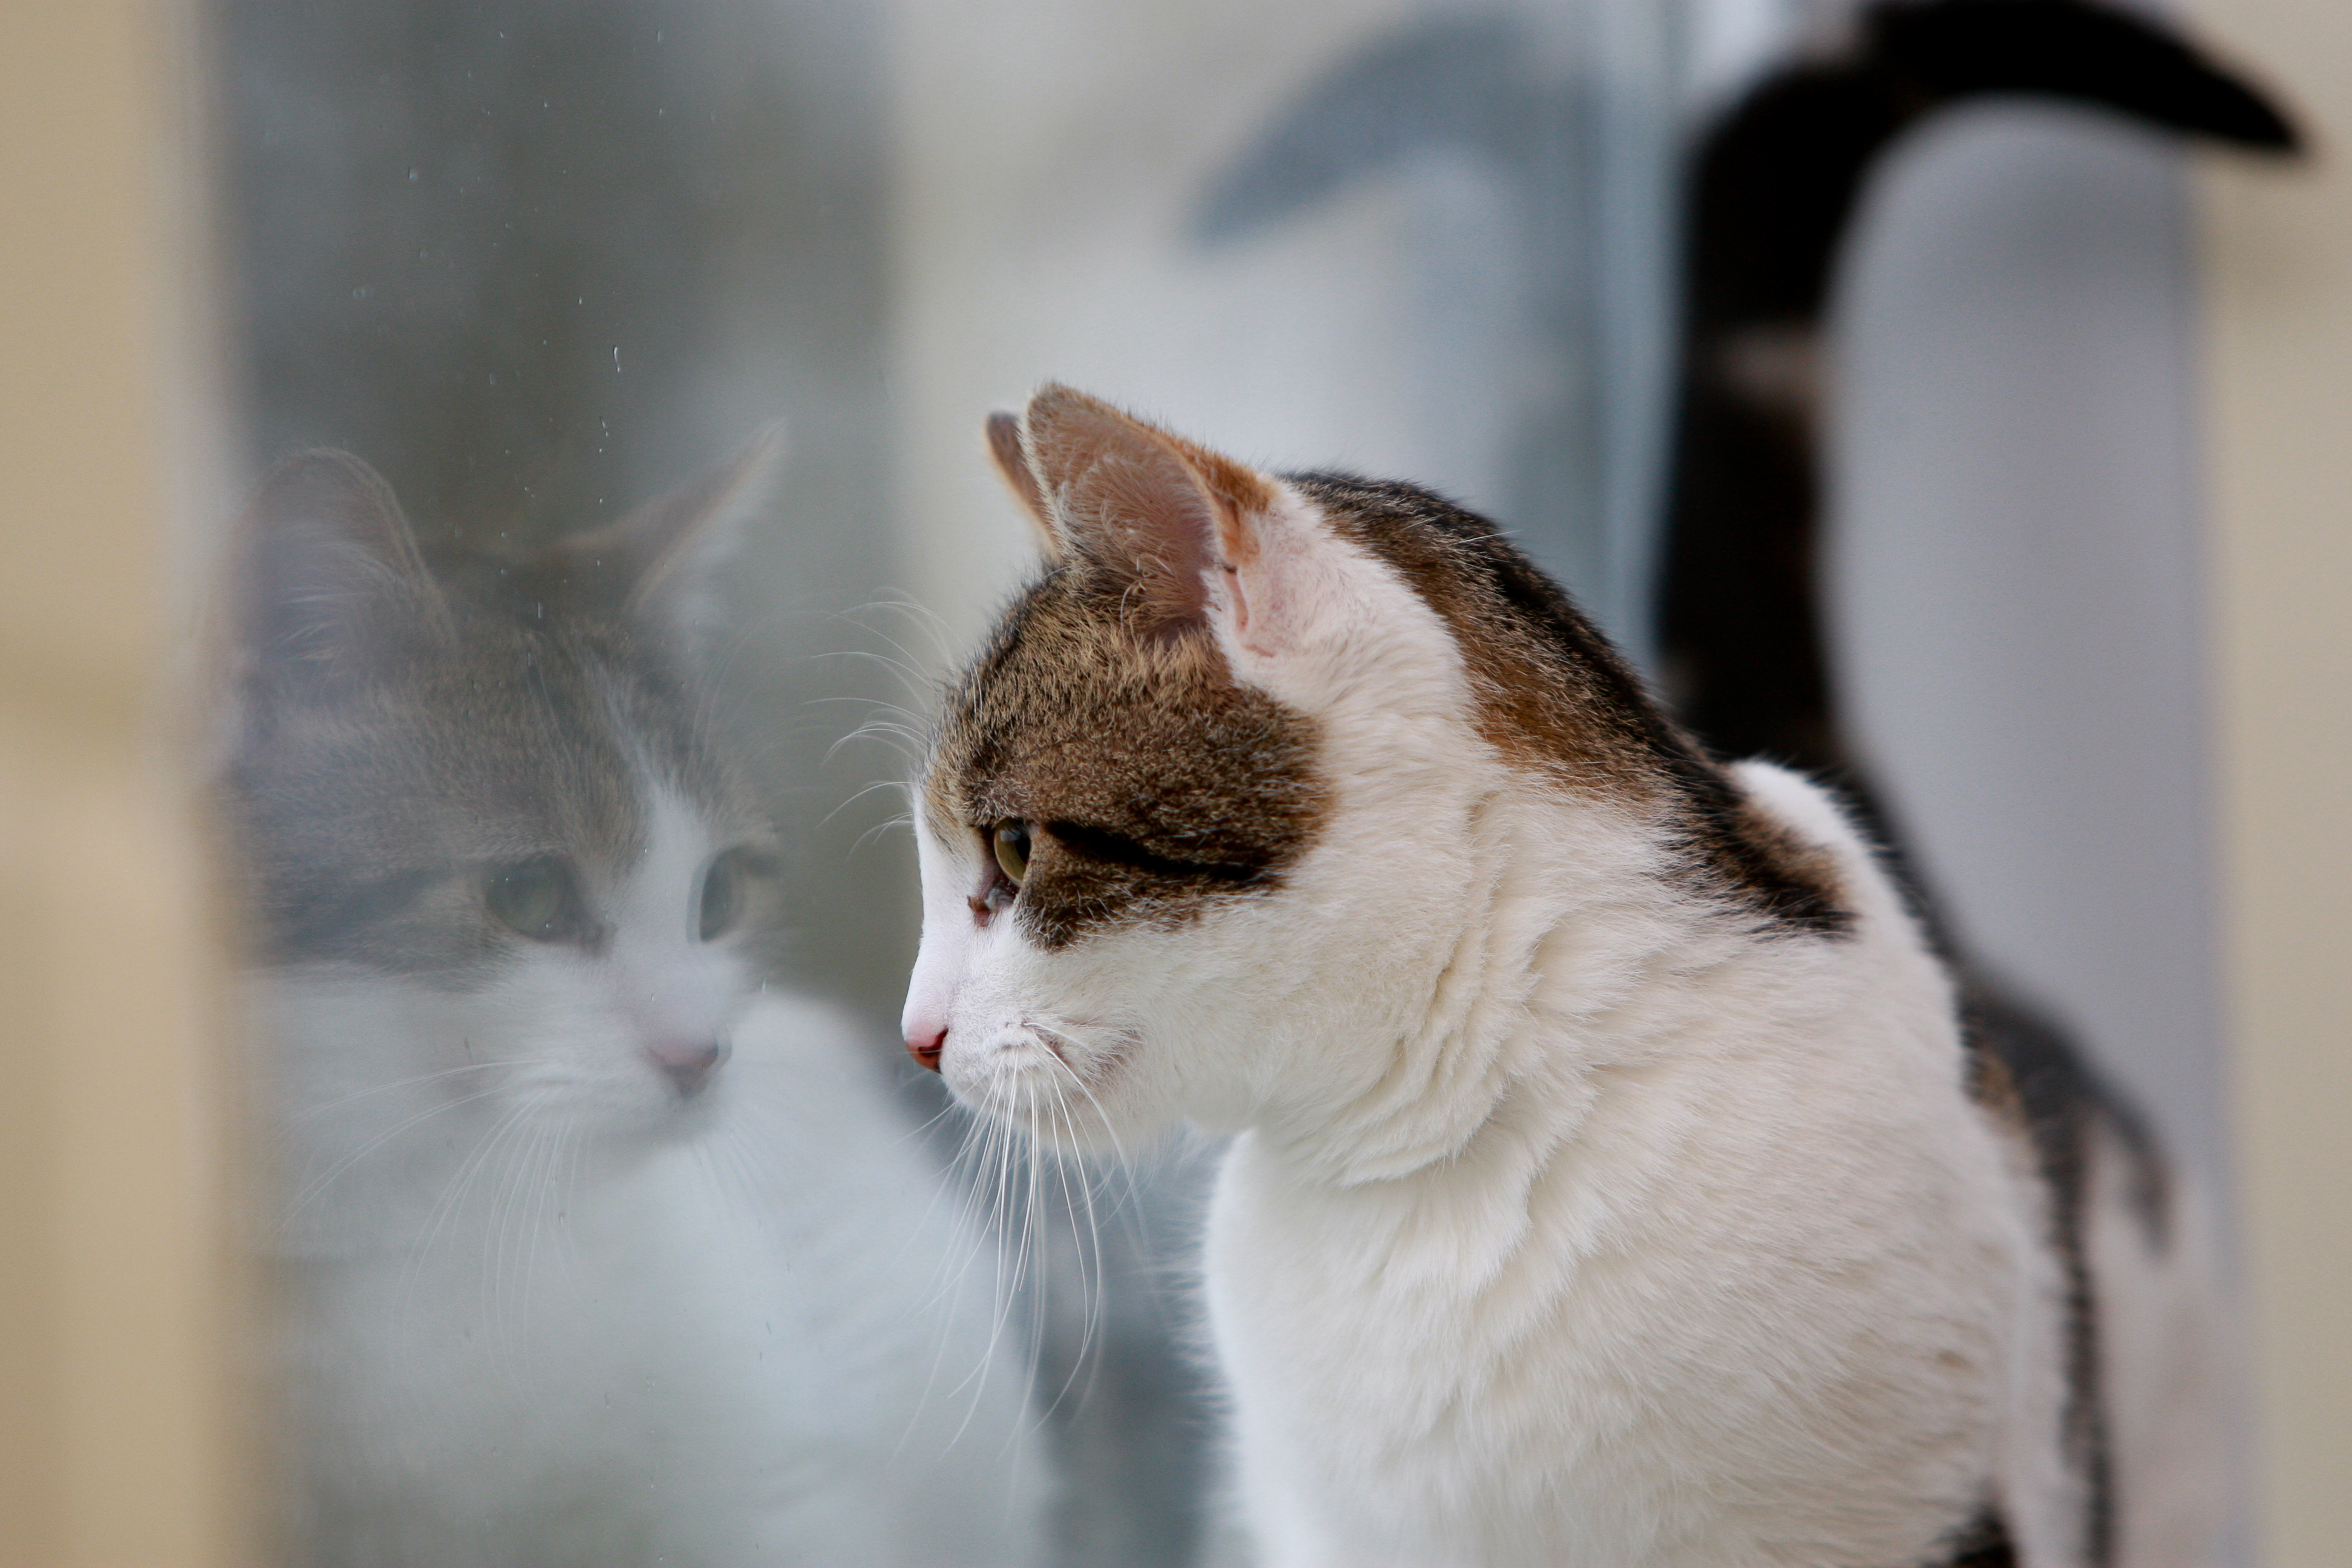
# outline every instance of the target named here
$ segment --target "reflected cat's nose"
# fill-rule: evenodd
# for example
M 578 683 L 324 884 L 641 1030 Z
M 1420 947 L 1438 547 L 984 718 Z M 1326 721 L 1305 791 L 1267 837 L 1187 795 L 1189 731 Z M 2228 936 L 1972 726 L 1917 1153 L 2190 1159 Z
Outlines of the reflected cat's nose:
M 947 1026 L 918 1026 L 908 1033 L 906 1042 L 908 1050 L 918 1064 L 934 1072 L 940 1071 L 940 1059 L 948 1032 Z
M 728 1043 L 716 1037 L 693 1040 L 667 1039 L 653 1041 L 645 1047 L 646 1055 L 671 1082 L 682 1100 L 692 1099 L 703 1090 L 716 1068 L 729 1055 Z

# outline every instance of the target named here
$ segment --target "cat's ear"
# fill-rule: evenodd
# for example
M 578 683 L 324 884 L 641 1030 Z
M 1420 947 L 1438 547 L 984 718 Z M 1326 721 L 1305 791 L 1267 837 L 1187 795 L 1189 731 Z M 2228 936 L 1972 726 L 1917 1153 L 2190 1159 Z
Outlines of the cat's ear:
M 245 676 L 317 689 L 364 680 L 422 644 L 448 634 L 447 604 L 427 567 L 389 484 L 368 465 L 348 453 L 320 449 L 288 458 L 267 476 L 243 520 L 233 599 L 238 607 L 238 667 Z
M 742 528 L 769 500 L 785 453 L 782 422 L 766 426 L 738 455 L 614 522 L 566 538 L 550 549 L 551 564 L 595 596 L 677 632 L 691 632 L 710 619 L 722 569 L 740 543 Z
M 1276 499 L 1273 483 L 1251 468 L 1177 437 L 1069 387 L 1050 384 L 1034 395 L 1021 422 L 1022 447 L 1042 502 L 1045 522 L 1064 554 L 1076 554 L 1131 585 L 1126 600 L 1131 619 L 1151 630 L 1169 630 L 1203 622 L 1220 606 L 1246 632 L 1251 611 L 1250 580 L 1261 568 L 1258 527 Z
M 1023 444 L 1021 416 L 1004 410 L 989 415 L 985 428 L 988 446 L 999 476 L 1031 523 L 1043 551 L 1051 561 L 1060 559 L 1063 544 L 1055 531 L 1051 511 Z

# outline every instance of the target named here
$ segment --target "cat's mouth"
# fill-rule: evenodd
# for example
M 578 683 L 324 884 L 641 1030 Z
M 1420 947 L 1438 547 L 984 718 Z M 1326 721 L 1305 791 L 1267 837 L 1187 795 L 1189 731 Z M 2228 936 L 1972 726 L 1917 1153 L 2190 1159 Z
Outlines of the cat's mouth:
M 1111 1133 L 1114 1121 L 1106 1102 L 1141 1041 L 1137 1030 L 1108 1024 L 1060 1019 L 1049 1023 L 1026 1017 L 998 1030 L 979 1050 L 952 1064 L 948 1074 L 952 1089 L 969 1104 L 1055 1145 L 1076 1149 L 1094 1146 Z

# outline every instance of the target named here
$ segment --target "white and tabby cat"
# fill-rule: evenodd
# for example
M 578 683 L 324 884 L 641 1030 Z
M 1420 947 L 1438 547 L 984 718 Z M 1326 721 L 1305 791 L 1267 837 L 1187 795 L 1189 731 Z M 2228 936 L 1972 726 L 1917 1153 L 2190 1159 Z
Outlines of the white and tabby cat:
M 776 919 L 775 844 L 709 723 L 680 642 L 730 513 L 755 485 L 758 456 L 629 520 L 529 555 L 460 551 L 429 563 L 384 483 L 354 458 L 314 452 L 271 476 L 249 515 L 236 750 L 224 793 L 250 872 L 262 1076 L 286 1142 L 277 1240 L 301 1561 L 359 1565 L 995 1564 L 1034 1561 L 1041 1479 L 1024 1450 L 1022 1378 L 992 1352 L 992 1293 L 860 1032 L 823 1008 L 761 983 L 757 947 Z
M 2067 1442 L 2066 1274 L 2028 1130 L 2003 1068 L 1963 1044 L 1951 984 L 1869 847 L 1822 790 L 1771 765 L 1720 765 L 1668 723 L 1588 622 L 1487 523 L 1412 485 L 1255 472 L 1066 387 L 990 426 L 998 463 L 1045 534 L 1047 565 L 950 696 L 919 798 L 925 931 L 905 1017 L 909 1047 L 974 1108 L 1065 1145 L 1129 1148 L 1178 1118 L 1235 1132 L 1211 1215 L 1204 1281 L 1215 1345 L 1234 1394 L 1238 1486 L 1270 1568 L 1552 1564 L 1904 1568 L 2084 1562 L 2092 1489 Z M 2087 1188 L 2096 1231 L 2165 1289 L 2163 1247 L 2095 1147 Z M 2153 1390 L 2168 1368 L 2109 1370 Z

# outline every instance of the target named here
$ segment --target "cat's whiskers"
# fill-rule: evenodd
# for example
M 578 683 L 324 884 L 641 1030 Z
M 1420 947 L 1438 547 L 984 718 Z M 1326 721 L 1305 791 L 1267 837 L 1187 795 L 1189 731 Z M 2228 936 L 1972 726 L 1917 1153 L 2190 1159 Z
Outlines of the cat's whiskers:
M 755 1144 L 751 1123 L 764 1121 L 782 1121 L 767 1107 L 739 1106 L 739 1117 L 718 1127 L 695 1144 L 698 1152 L 706 1152 L 714 1167 L 722 1164 L 730 1172 L 739 1195 L 758 1213 L 764 1215 L 784 1206 L 779 1202 L 781 1173 L 772 1163 L 754 1157 Z M 789 1125 L 779 1125 L 771 1137 L 789 1136 L 792 1131 Z
M 884 819 L 866 829 L 851 846 L 850 853 L 854 855 L 863 848 L 866 843 L 892 831 L 902 830 L 911 831 L 914 824 L 914 814 L 909 810 Z
M 1048 1230 L 1043 1215 L 1048 1194 L 1040 1163 L 1045 1154 L 1036 1138 L 1023 1140 L 1024 1207 L 1023 1246 L 1034 1262 L 1034 1280 L 1029 1298 L 1033 1305 L 1028 1322 L 1027 1363 L 1034 1369 L 1042 1369 L 1045 1330 L 1052 1312 L 1053 1297 Z M 1039 1083 L 1024 1079 L 1025 1116 L 1033 1121 L 1038 1114 Z M 1036 1372 L 1033 1369 L 1032 1379 L 1034 1394 Z
M 530 1302 L 537 1273 L 541 1242 L 550 1229 L 549 1213 L 556 1169 L 574 1131 L 565 1125 L 535 1121 L 528 1127 L 529 1139 L 511 1170 L 498 1248 L 502 1263 L 497 1288 L 503 1304 L 505 1339 L 509 1346 L 519 1347 L 526 1342 Z M 514 1256 L 509 1258 L 507 1239 L 512 1232 Z
M 416 1087 L 457 1075 L 526 1065 L 520 1059 L 470 1062 L 386 1082 L 286 1113 L 284 1121 L 299 1122 L 375 1096 Z
M 1132 1173 L 1132 1164 L 1118 1137 L 1115 1123 L 1087 1081 L 1089 1074 L 1081 1072 L 1066 1053 L 1076 1051 L 1088 1059 L 1089 1065 L 1101 1064 L 1092 1075 L 1098 1080 L 1111 1077 L 1133 1050 L 1133 1036 L 1119 1033 L 1110 1049 L 1098 1051 L 1084 1040 L 1045 1025 L 1030 1022 L 1027 1026 L 1047 1043 L 1049 1061 L 1062 1069 L 1092 1106 L 1102 1132 L 1110 1140 L 1118 1163 Z M 1073 1146 L 1080 1143 L 1074 1122 L 1066 1122 Z
M 967 1242 L 960 1263 L 942 1255 L 935 1268 L 930 1291 L 921 1309 L 923 1315 L 944 1323 L 960 1318 L 963 1289 L 979 1256 L 980 1243 L 976 1227 L 975 1197 L 961 1165 L 971 1147 L 978 1123 L 967 1116 L 964 1134 L 942 1180 L 937 1182 L 912 1236 L 929 1235 L 940 1202 L 954 1188 L 960 1211 L 954 1217 L 952 1232 Z M 924 1382 L 891 1455 L 897 1458 L 918 1429 L 936 1390 L 948 1352 L 948 1336 L 936 1334 Z M 958 1107 L 951 1101 L 920 1125 L 924 1132 Z M 988 1369 L 984 1361 L 977 1371 L 983 1384 Z M 973 1381 L 969 1374 L 955 1385 L 960 1389 Z
M 289 1224 L 310 1205 L 322 1198 L 329 1187 L 370 1153 L 404 1132 L 443 1113 L 500 1093 L 500 1087 L 493 1086 L 436 1104 L 407 1118 L 373 1138 L 341 1161 L 324 1173 L 310 1180 L 288 1205 L 285 1220 Z
M 982 1169 L 993 1161 L 996 1180 L 974 1194 L 990 1203 L 990 1216 L 984 1233 L 992 1236 L 997 1251 L 996 1289 L 986 1347 L 974 1367 L 950 1393 L 950 1398 L 970 1388 L 973 1394 L 950 1442 L 959 1442 L 978 1411 L 988 1369 L 998 1357 L 1009 1322 L 1018 1281 L 1006 1248 L 1009 1215 L 1009 1168 L 1012 1142 L 1002 1125 L 992 1120 L 974 1119 L 979 1134 L 978 1163 Z
M 943 1191 L 951 1185 L 956 1191 L 956 1229 L 968 1240 L 961 1260 L 952 1265 L 944 1258 L 934 1276 L 932 1293 L 925 1305 L 928 1310 L 945 1309 L 946 1316 L 957 1318 L 971 1269 L 979 1263 L 984 1243 L 980 1210 L 985 1197 L 976 1175 L 983 1162 L 979 1150 L 992 1130 L 990 1123 L 967 1116 L 964 1132 L 950 1168 L 950 1180 L 943 1182 L 924 1214 L 927 1221 Z M 929 1401 L 945 1355 L 947 1342 L 942 1339 L 937 1346 L 918 1411 Z M 979 1363 L 949 1391 L 947 1397 L 987 1376 L 987 1359 L 984 1355 Z
M 490 1194 L 484 1285 L 485 1296 L 483 1320 L 493 1348 L 511 1348 L 517 1342 L 516 1325 L 520 1318 L 519 1281 L 513 1279 L 514 1264 L 509 1256 L 510 1235 L 520 1223 L 530 1189 L 530 1172 L 546 1137 L 545 1128 L 527 1115 L 518 1125 L 510 1156 L 499 1165 Z
M 871 782 L 851 794 L 824 815 L 820 820 L 820 826 L 827 825 L 837 816 L 868 795 L 879 792 L 895 791 L 906 797 L 907 787 L 901 780 L 886 778 Z M 906 820 L 903 815 L 899 820 Z
M 810 706 L 836 703 L 857 703 L 873 710 L 860 725 L 831 743 L 822 756 L 827 763 L 851 743 L 868 739 L 880 739 L 890 742 L 908 764 L 919 766 L 930 736 L 926 720 L 901 705 L 866 696 L 844 696 L 810 699 Z
M 531 1205 L 528 1215 L 518 1215 L 519 1221 L 526 1222 L 526 1248 L 521 1262 L 521 1276 L 518 1291 L 518 1303 L 527 1300 L 537 1271 L 541 1244 L 552 1227 L 551 1210 L 556 1168 L 562 1160 L 568 1141 L 576 1134 L 562 1125 L 538 1131 L 544 1151 L 529 1180 L 528 1191 Z
M 487 1249 L 483 1258 L 481 1319 L 497 1344 L 502 1337 L 510 1344 L 515 1338 L 509 1327 L 520 1315 L 519 1309 L 510 1312 L 508 1248 L 509 1228 L 527 1187 L 530 1168 L 547 1131 L 535 1115 L 543 1106 L 543 1100 L 522 1101 L 502 1134 L 503 1154 L 485 1163 L 484 1170 L 494 1172 L 486 1215 Z
M 586 1139 L 583 1136 L 574 1136 L 569 1141 L 562 1180 L 562 1192 L 557 1215 L 559 1231 L 570 1257 L 576 1262 L 580 1256 L 577 1233 L 569 1222 L 570 1215 L 580 1204 L 584 1175 L 583 1166 Z
M 1050 1211 L 1057 1205 L 1070 1217 L 1076 1256 L 1079 1298 L 1080 1338 L 1061 1386 L 1037 1415 L 1040 1421 L 1052 1418 L 1086 1367 L 1094 1344 L 1092 1285 L 1099 1271 L 1089 1268 L 1085 1244 L 1077 1230 L 1077 1209 L 1069 1195 L 1066 1167 L 1055 1147 L 1034 1136 L 1022 1139 L 1025 1154 L 1029 1223 L 1035 1276 L 1030 1327 L 1032 1364 L 1042 1371 L 1047 1325 L 1055 1319 L 1059 1283 L 1053 1275 L 1055 1218 Z M 1062 1092 L 1051 1079 L 1031 1079 L 1024 1084 L 1030 1101 L 1027 1113 L 1032 1121 L 1065 1119 Z
M 908 683 L 910 694 L 927 700 L 935 694 L 936 679 L 925 671 L 952 668 L 960 657 L 951 627 L 936 611 L 910 597 L 877 598 L 844 614 L 840 618 L 888 644 L 904 662 L 882 659 L 880 656 L 867 655 L 893 668 Z M 927 665 L 899 641 L 866 621 L 855 618 L 875 612 L 898 612 L 927 633 L 932 645 L 933 658 Z
M 971 1121 L 970 1113 L 956 1101 L 950 1100 L 941 1104 L 940 1109 L 900 1136 L 898 1142 L 904 1143 L 927 1142 L 942 1121 L 960 1113 Z M 951 1167 L 961 1158 L 963 1149 L 960 1146 L 957 1155 L 948 1162 Z M 970 1134 L 967 1131 L 965 1142 L 969 1142 Z
M 1045 1414 L 1051 1415 L 1085 1373 L 1089 1383 L 1100 1361 L 1097 1335 L 1108 1309 L 1100 1234 L 1092 1185 L 1082 1164 L 1079 1169 L 1076 1197 L 1072 1191 L 1070 1160 L 1054 1152 L 1043 1150 L 1039 1141 L 1032 1139 L 1033 1156 L 1052 1159 L 1064 1209 L 1068 1214 L 1076 1258 L 1081 1317 L 1079 1342 L 1063 1385 Z M 1054 1114 L 1076 1142 L 1066 1098 L 1058 1084 L 1046 1080 L 1054 1094 Z
M 421 1281 L 424 1260 L 433 1253 L 460 1209 L 477 1177 L 501 1142 L 530 1113 L 524 1105 L 508 1105 L 443 1185 L 428 1215 L 423 1233 L 411 1247 L 402 1275 L 402 1304 L 404 1314 L 414 1302 L 415 1291 Z

